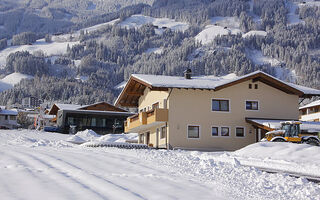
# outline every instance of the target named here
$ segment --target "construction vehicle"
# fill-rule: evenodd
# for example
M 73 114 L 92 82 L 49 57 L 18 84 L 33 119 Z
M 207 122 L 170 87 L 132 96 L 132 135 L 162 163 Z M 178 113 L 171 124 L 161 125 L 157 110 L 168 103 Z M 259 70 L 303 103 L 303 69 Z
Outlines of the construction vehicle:
M 280 130 L 276 130 L 268 132 L 267 131 L 265 138 L 261 141 L 282 142 L 305 143 L 310 145 L 319 146 L 320 142 L 319 136 L 319 132 L 318 132 L 314 130 L 310 130 L 310 132 L 306 131 L 307 132 L 301 132 L 300 125 L 303 124 L 299 121 L 284 121 L 286 122 L 281 122 L 281 126 Z

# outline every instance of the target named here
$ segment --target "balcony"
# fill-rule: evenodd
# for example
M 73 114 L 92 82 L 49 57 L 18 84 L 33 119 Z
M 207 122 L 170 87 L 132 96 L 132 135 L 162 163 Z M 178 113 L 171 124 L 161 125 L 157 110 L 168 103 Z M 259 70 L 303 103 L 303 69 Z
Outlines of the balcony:
M 161 109 L 157 108 L 146 112 L 141 112 L 128 118 L 126 122 L 125 120 L 125 132 L 129 132 L 140 131 L 151 127 L 168 121 L 168 109 Z

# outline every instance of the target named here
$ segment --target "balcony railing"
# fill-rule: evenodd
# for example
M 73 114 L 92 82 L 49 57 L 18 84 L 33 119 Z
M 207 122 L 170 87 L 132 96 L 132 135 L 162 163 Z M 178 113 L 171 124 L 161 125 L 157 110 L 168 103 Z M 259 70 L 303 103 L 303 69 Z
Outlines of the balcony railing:
M 168 120 L 168 109 L 161 109 L 157 108 L 146 112 L 141 112 L 137 114 L 127 118 L 127 120 L 125 123 L 125 132 L 128 132 L 140 129 L 146 127 L 148 124 L 149 126 L 157 122 L 167 122 Z

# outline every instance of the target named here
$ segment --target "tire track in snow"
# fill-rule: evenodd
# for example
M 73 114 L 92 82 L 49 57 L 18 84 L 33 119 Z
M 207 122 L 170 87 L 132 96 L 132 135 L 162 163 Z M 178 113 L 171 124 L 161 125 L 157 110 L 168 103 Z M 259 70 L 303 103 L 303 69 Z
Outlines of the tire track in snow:
M 5 154 L 10 156 L 16 163 L 14 168 L 10 170 L 15 170 L 14 173 L 11 173 L 6 182 L 8 183 L 9 190 L 12 190 L 11 195 L 16 196 L 14 199 L 37 199 L 37 196 L 48 196 L 47 200 L 48 199 L 57 199 L 62 198 L 63 194 L 52 192 L 52 189 L 57 186 L 52 187 L 51 181 L 47 179 L 49 178 L 43 174 L 43 169 L 39 170 L 39 165 L 31 166 L 35 162 L 31 160 L 27 156 L 20 153 L 16 151 L 7 151 L 2 153 L 2 155 Z M 18 185 L 23 185 L 19 188 L 26 188 L 26 190 L 17 192 L 14 188 Z M 19 196 L 15 195 L 19 194 Z M 38 164 L 40 163 L 35 163 Z
M 46 175 L 47 180 L 50 184 L 57 184 L 59 188 L 63 188 L 63 190 L 59 189 L 59 192 L 67 190 L 65 193 L 66 195 L 66 199 L 73 199 L 78 196 L 78 198 L 82 199 L 86 199 L 86 197 L 95 199 L 99 198 L 101 199 L 105 199 L 104 196 L 91 189 L 91 188 L 77 180 L 69 176 L 64 172 L 59 170 L 53 166 L 24 151 L 25 152 L 16 151 L 12 151 L 8 154 L 12 157 L 14 157 L 26 166 L 26 169 L 30 168 L 37 169 L 41 168 L 48 172 L 44 175 Z M 35 180 L 43 180 L 43 177 L 35 177 L 34 181 Z M 43 191 L 38 188 L 37 189 L 39 191 Z M 51 194 L 51 190 L 47 192 Z M 89 196 L 87 192 L 91 193 Z
M 174 188 L 178 191 L 184 191 L 185 189 L 184 184 L 177 180 L 181 180 L 181 177 L 163 175 L 159 176 L 153 174 L 166 174 L 165 170 L 159 170 L 150 167 L 146 165 L 143 165 L 136 161 L 132 161 L 131 158 L 137 160 L 137 157 L 130 156 L 130 158 L 126 158 L 128 154 L 125 155 L 126 157 L 122 154 L 117 154 L 113 152 L 103 152 L 103 154 L 98 153 L 102 151 L 94 152 L 90 151 L 88 152 L 77 152 L 76 156 L 79 156 L 84 163 L 91 163 L 96 162 L 94 171 L 91 169 L 85 169 L 87 165 L 81 165 L 82 163 L 76 158 L 74 154 L 70 156 L 65 154 L 66 153 L 68 154 L 70 152 L 64 152 L 64 160 L 68 160 L 68 163 L 74 163 L 80 165 L 76 167 L 78 167 L 85 171 L 96 174 L 96 176 L 102 177 L 108 181 L 112 180 L 112 182 L 123 187 L 136 191 L 135 193 L 143 194 L 145 188 L 141 187 L 141 182 L 139 182 L 139 178 L 144 177 L 142 178 L 149 177 L 144 182 L 149 181 L 154 187 L 148 189 L 148 193 L 152 193 L 156 194 L 160 192 L 160 193 L 164 192 L 158 188 L 163 188 L 163 182 L 166 182 L 166 186 L 169 188 Z M 98 173 L 105 171 L 106 165 L 100 166 L 100 162 L 96 161 L 101 159 L 102 161 L 105 157 L 112 158 L 114 161 L 106 163 L 109 170 L 111 164 L 114 169 L 123 168 L 124 165 L 121 163 L 126 163 L 132 164 L 131 168 L 134 168 L 135 171 L 139 170 L 142 173 L 131 175 L 131 176 L 126 173 L 125 175 L 119 174 L 116 178 L 114 174 L 108 174 L 109 178 L 106 177 L 106 174 Z M 166 199 L 177 199 L 177 197 L 173 195 L 169 194 L 161 194 Z M 128 177 L 137 177 L 132 180 Z M 125 181 L 121 180 L 119 182 L 119 178 L 125 179 Z M 198 185 L 200 183 L 193 183 L 194 185 Z M 47 156 L 52 157 L 51 155 L 46 154 Z M 119 156 L 112 155 L 113 153 Z M 181 184 L 177 184 L 178 181 Z M 147 168 L 148 172 L 145 171 Z M 147 197 L 143 199 L 148 199 Z
M 54 156 L 48 154 L 38 153 L 36 158 L 33 154 L 28 154 L 31 158 L 36 159 L 45 163 L 66 174 L 71 178 L 80 182 L 84 184 L 93 191 L 95 191 L 100 194 L 101 197 L 109 199 L 146 199 L 139 194 L 132 191 L 128 188 L 121 186 L 110 181 L 104 178 L 98 177 L 96 174 L 88 173 L 79 167 L 69 162 L 63 160 Z M 126 196 L 122 198 L 118 195 Z

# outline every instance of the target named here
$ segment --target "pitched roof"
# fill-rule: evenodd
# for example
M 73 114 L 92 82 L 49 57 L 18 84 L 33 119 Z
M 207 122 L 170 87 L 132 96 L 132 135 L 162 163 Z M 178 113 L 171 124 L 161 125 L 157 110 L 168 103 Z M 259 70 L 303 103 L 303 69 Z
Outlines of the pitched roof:
M 309 108 L 310 107 L 319 106 L 320 104 L 320 100 L 318 100 L 313 102 L 312 102 L 299 108 L 300 109 Z
M 59 109 L 60 110 L 98 110 L 102 108 L 97 108 L 97 106 L 102 105 L 104 105 L 108 108 L 103 110 L 106 111 L 112 111 L 123 112 L 127 112 L 127 111 L 120 108 L 114 106 L 105 102 L 98 102 L 93 104 L 87 105 L 67 104 L 65 104 L 57 103 L 53 104 L 48 114 L 52 115 L 56 115 Z
M 202 89 L 205 89 L 217 91 L 236 84 L 249 80 L 260 81 L 271 86 L 290 94 L 294 94 L 301 97 L 320 96 L 320 90 L 318 90 L 282 81 L 264 72 L 260 71 L 256 71 L 243 76 L 238 77 L 234 74 L 230 74 L 222 77 L 210 76 L 192 77 L 192 79 L 186 79 L 180 76 L 170 76 L 154 75 L 136 74 L 132 74 L 125 87 L 120 94 L 114 105 L 118 105 L 132 107 L 137 106 L 137 101 L 142 94 L 145 88 L 147 87 L 153 90 L 168 90 L 168 88 Z

